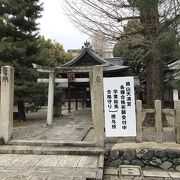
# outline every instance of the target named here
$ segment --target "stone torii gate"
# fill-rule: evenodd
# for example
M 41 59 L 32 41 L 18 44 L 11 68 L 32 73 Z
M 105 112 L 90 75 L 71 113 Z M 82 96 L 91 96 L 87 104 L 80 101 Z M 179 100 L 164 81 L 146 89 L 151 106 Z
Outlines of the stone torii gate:
M 52 125 L 53 119 L 53 114 L 54 94 L 54 83 L 67 82 L 68 82 L 68 78 L 55 78 L 55 74 L 58 73 L 75 73 L 84 72 L 89 73 L 89 78 L 75 78 L 73 82 L 89 82 L 90 84 L 92 112 L 92 116 L 95 135 L 95 142 L 97 146 L 99 146 L 103 147 L 104 145 L 104 117 L 103 96 L 103 65 L 92 66 L 76 67 L 70 67 L 72 68 L 66 67 L 57 67 L 55 68 L 33 64 L 33 67 L 39 72 L 45 73 L 49 73 L 49 79 L 38 79 L 37 82 L 42 83 L 49 83 L 48 92 L 48 98 L 47 119 L 47 125 Z

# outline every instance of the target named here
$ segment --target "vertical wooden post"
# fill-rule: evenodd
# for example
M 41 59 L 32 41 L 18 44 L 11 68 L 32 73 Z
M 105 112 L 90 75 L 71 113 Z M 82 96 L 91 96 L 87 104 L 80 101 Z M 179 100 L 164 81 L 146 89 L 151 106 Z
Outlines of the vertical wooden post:
M 161 143 L 162 141 L 163 132 L 162 129 L 163 131 L 162 126 L 162 111 L 161 102 L 160 100 L 156 100 L 155 103 L 155 122 L 156 136 L 156 142 Z
M 137 132 L 136 140 L 138 143 L 142 142 L 142 101 L 140 100 L 136 100 L 136 116 L 137 126 L 136 124 Z
M 85 95 L 83 93 L 82 102 L 82 109 L 84 109 L 84 105 Z
M 180 143 L 180 101 L 175 101 L 175 117 L 174 122 L 175 120 L 175 127 L 176 137 L 176 141 L 179 145 Z
M 83 90 L 82 95 L 82 109 L 84 109 L 85 94 L 86 92 L 84 88 Z
M 14 68 L 10 66 L 3 66 L 1 69 L 1 96 L 0 101 L 1 99 L 0 110 L 0 138 L 6 143 L 11 139 L 13 128 L 13 112 L 14 94 Z
M 61 103 L 59 107 L 60 109 L 60 116 L 62 116 L 62 105 Z
M 82 104 L 82 105 L 83 110 L 86 106 L 86 91 L 84 91 Z
M 53 113 L 54 97 L 54 73 L 49 73 L 49 82 L 48 97 L 48 102 L 47 117 L 47 125 L 52 125 L 53 117 Z
M 93 66 L 93 71 L 94 72 L 90 73 L 90 82 L 91 96 L 92 114 L 94 128 L 95 136 L 95 141 L 97 146 L 104 147 L 105 138 L 104 135 L 104 114 L 103 97 L 103 67 L 101 66 L 95 66 L 94 68 Z
M 78 111 L 78 89 L 76 85 L 76 91 L 75 89 L 76 93 L 75 92 L 76 96 L 76 100 L 75 104 L 76 108 L 76 111 Z
M 71 91 L 70 87 L 71 89 L 70 84 L 68 81 L 68 113 L 72 112 L 71 111 L 71 93 L 70 95 Z

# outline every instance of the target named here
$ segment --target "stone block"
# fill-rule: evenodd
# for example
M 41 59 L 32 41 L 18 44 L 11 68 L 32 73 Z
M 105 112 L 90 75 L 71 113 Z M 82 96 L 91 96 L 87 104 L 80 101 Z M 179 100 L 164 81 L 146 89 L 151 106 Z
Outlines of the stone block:
M 180 165 L 179 165 L 177 166 L 176 167 L 176 171 L 180 171 Z
M 138 159 L 134 159 L 136 160 L 132 160 L 131 163 L 132 165 L 136 165 L 142 167 L 144 167 L 144 165 L 143 161 L 142 161 Z
M 172 158 L 176 158 L 178 155 L 178 154 L 177 150 L 167 149 L 166 148 L 165 152 L 168 157 L 172 159 Z
M 162 160 L 158 158 L 153 158 L 155 159 L 151 160 L 149 164 L 155 166 L 161 165 L 162 164 Z
M 123 158 L 126 160 L 130 160 L 131 161 L 135 159 L 136 155 L 136 151 L 133 149 L 125 149 L 124 151 Z
M 143 175 L 146 177 L 151 177 L 153 180 L 152 176 L 153 177 L 159 178 L 157 177 L 162 178 L 169 178 L 169 176 L 168 172 L 161 171 L 149 170 L 143 170 Z
M 105 168 L 104 173 L 104 175 L 118 175 L 119 173 L 117 168 Z
M 157 157 L 161 158 L 166 157 L 166 154 L 164 150 L 155 149 L 154 151 L 154 155 Z
M 166 161 L 162 163 L 159 167 L 160 167 L 165 170 L 167 170 L 171 168 L 172 167 L 172 163 L 168 161 Z
M 172 161 L 175 166 L 179 166 L 180 164 L 180 158 L 176 158 L 172 160 Z
M 148 160 L 143 160 L 143 163 L 148 166 L 150 163 L 150 161 Z
M 123 163 L 125 165 L 129 165 L 130 163 L 130 161 L 126 160 L 124 160 Z
M 154 153 L 152 149 L 138 149 L 137 148 L 136 153 L 137 158 L 141 159 L 148 160 L 152 159 Z
M 160 159 L 163 161 L 163 162 L 168 160 L 168 157 L 166 156 Z
M 144 153 L 143 158 L 144 160 L 148 160 L 152 159 L 154 153 L 152 149 L 149 149 Z
M 30 180 L 44 180 L 48 178 L 44 176 L 39 176 L 35 175 L 31 177 Z
M 123 164 L 123 162 L 120 158 L 118 159 L 117 159 L 111 162 L 109 162 L 109 166 L 112 167 L 119 167 L 119 165 Z
M 114 150 L 110 151 L 110 158 L 113 160 L 118 159 L 120 155 L 119 151 L 117 150 Z
M 142 157 L 143 159 L 143 155 L 145 150 L 141 149 L 136 149 L 136 154 L 137 158 L 141 159 Z
M 169 174 L 172 180 L 173 177 L 174 180 L 178 180 L 180 177 L 180 172 L 169 172 Z
M 120 169 L 119 173 L 121 174 L 119 175 L 127 175 L 136 176 L 140 176 L 141 174 L 141 167 L 139 166 L 125 165 L 123 165 L 119 167 Z

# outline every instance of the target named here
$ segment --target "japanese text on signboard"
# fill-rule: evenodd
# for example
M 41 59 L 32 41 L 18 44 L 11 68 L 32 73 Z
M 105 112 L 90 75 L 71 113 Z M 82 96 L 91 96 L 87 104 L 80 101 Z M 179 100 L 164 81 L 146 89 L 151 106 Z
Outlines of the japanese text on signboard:
M 134 95 L 134 81 L 133 77 L 125 77 L 121 78 L 104 78 L 104 93 L 105 115 L 106 135 L 109 136 L 135 136 L 136 132 L 135 112 Z M 134 127 L 131 126 L 134 125 Z

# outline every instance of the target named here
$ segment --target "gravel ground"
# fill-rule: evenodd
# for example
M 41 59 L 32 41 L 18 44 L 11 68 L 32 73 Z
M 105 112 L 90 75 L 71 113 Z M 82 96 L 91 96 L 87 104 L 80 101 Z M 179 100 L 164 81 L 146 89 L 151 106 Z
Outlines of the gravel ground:
M 68 114 L 67 109 L 63 109 L 63 117 L 55 117 L 53 121 L 53 126 L 46 126 L 46 108 L 44 107 L 36 113 L 27 113 L 27 121 L 23 122 L 15 120 L 15 126 L 13 130 L 13 139 L 52 139 L 67 140 L 72 139 L 70 135 L 74 136 L 74 139 L 79 139 L 86 141 L 94 141 L 94 131 L 92 127 L 91 109 L 81 109 L 78 111 L 72 111 L 72 113 Z M 175 142 L 176 137 L 173 128 L 173 119 L 171 116 L 167 116 L 168 126 L 163 128 L 163 142 Z M 155 141 L 156 135 L 155 128 L 151 127 L 143 127 L 143 141 Z M 106 138 L 106 143 L 109 144 L 128 142 L 135 142 L 135 137 L 126 137 L 124 138 Z M 74 129 L 73 133 L 68 134 L 67 132 L 71 132 Z M 67 137 L 62 135 L 65 133 Z M 80 133 L 82 134 L 80 139 Z
M 73 140 L 80 141 L 84 139 L 84 137 L 87 133 L 92 125 L 91 117 L 90 113 L 90 109 L 86 109 L 77 111 L 73 111 L 72 113 L 68 114 L 66 109 L 63 112 L 63 116 L 59 117 L 55 117 L 53 120 L 53 125 L 51 126 L 47 126 L 46 123 L 46 109 L 44 108 L 36 113 L 31 113 L 27 114 L 27 121 L 23 122 L 18 121 L 16 120 L 14 124 L 13 133 L 13 139 L 33 139 L 54 140 Z

